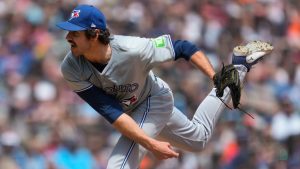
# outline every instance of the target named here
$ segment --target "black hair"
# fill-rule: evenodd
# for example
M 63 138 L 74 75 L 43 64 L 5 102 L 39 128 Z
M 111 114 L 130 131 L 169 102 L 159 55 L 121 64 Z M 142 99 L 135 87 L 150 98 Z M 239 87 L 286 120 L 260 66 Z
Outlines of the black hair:
M 99 29 L 100 32 L 98 38 L 99 42 L 103 43 L 105 45 L 109 44 L 110 40 L 110 34 L 109 29 L 107 29 L 103 30 Z M 86 30 L 85 33 L 86 37 L 89 39 L 96 37 L 97 33 L 96 30 L 98 29 L 88 29 L 90 30 Z

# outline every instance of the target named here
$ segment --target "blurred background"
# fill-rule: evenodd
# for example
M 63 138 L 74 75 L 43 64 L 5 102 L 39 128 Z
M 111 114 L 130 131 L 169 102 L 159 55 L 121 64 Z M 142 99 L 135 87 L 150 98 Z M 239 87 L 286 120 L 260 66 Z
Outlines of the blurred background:
M 70 48 L 65 39 L 66 32 L 56 29 L 55 23 L 68 19 L 72 9 L 80 3 L 92 4 L 100 8 L 107 18 L 111 33 L 147 37 L 156 37 L 163 34 L 170 34 L 173 39 L 186 39 L 196 44 L 206 53 L 216 70 L 221 68 L 222 63 L 230 63 L 232 50 L 234 46 L 254 40 L 262 40 L 271 42 L 275 48 L 271 56 L 255 66 L 247 77 L 242 96 L 242 108 L 253 115 L 255 120 L 238 111 L 226 109 L 218 122 L 213 136 L 202 152 L 196 153 L 181 152 L 180 158 L 163 161 L 157 161 L 151 154 L 147 154 L 141 164 L 140 169 L 300 169 L 300 0 L 150 0 L 1 0 L 0 5 L 0 165 L 0 169 L 104 169 L 111 151 L 119 135 L 106 121 L 71 91 L 62 78 L 60 70 L 60 63 Z M 197 106 L 212 88 L 212 83 L 188 62 L 179 60 L 162 65 L 154 71 L 172 86 L 176 106 L 191 118 Z

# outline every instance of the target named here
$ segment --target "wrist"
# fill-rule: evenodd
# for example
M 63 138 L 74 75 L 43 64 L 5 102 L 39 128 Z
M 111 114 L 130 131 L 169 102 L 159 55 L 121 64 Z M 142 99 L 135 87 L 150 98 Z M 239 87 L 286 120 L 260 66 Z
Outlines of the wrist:
M 152 150 L 154 146 L 152 145 L 154 145 L 156 140 L 152 138 L 148 137 L 149 138 L 146 138 L 140 142 L 141 145 L 148 150 L 152 151 L 150 150 Z

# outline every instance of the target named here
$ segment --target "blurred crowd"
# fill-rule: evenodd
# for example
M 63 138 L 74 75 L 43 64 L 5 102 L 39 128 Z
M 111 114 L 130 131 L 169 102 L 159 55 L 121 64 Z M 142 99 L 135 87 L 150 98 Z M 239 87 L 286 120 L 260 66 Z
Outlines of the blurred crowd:
M 163 34 L 170 34 L 173 39 L 185 39 L 195 43 L 206 53 L 216 70 L 220 69 L 223 63 L 230 63 L 232 50 L 234 46 L 254 40 L 270 41 L 276 48 L 271 55 L 253 68 L 248 75 L 242 93 L 241 107 L 253 115 L 254 119 L 237 110 L 226 109 L 217 124 L 213 136 L 201 153 L 191 153 L 180 150 L 181 154 L 180 158 L 163 161 L 157 161 L 149 152 L 141 163 L 140 169 L 300 169 L 300 0 L 294 0 L 0 0 L 0 165 L 0 169 L 104 169 L 111 151 L 119 135 L 102 117 L 72 92 L 63 80 L 60 70 L 60 63 L 70 48 L 64 38 L 67 33 L 56 28 L 55 23 L 68 19 L 71 11 L 79 3 L 93 4 L 101 9 L 107 18 L 109 28 L 111 33 L 147 37 L 156 37 Z M 175 95 L 175 105 L 190 118 L 198 105 L 213 87 L 211 82 L 198 70 L 184 60 L 164 64 L 155 69 L 156 73 L 169 83 Z

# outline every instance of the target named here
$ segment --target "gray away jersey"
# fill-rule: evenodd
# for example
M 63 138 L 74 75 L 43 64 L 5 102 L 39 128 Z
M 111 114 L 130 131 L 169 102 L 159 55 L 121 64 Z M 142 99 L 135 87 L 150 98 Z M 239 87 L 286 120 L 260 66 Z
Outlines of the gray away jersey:
M 112 55 L 110 60 L 101 73 L 88 61 L 83 56 L 77 57 L 73 56 L 71 52 L 69 52 L 63 61 L 61 67 L 62 72 L 64 77 L 71 89 L 77 92 L 83 91 L 88 89 L 94 85 L 104 90 L 108 94 L 115 96 L 120 102 L 125 112 L 131 110 L 142 102 L 150 93 L 152 85 L 156 83 L 156 79 L 151 70 L 153 67 L 161 63 L 175 59 L 175 55 L 171 39 L 169 35 L 164 35 L 154 39 L 141 38 L 137 37 L 114 35 L 110 43 L 112 50 Z

